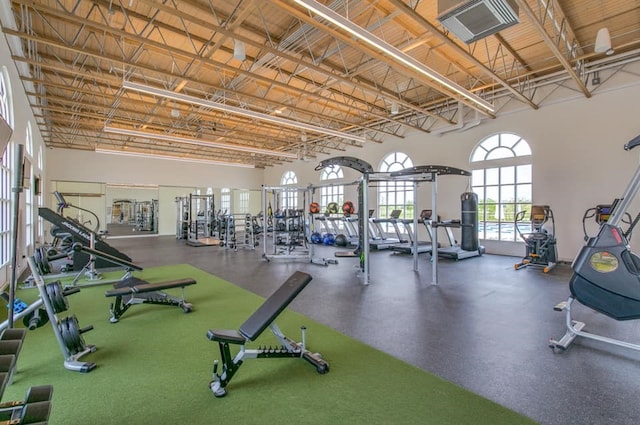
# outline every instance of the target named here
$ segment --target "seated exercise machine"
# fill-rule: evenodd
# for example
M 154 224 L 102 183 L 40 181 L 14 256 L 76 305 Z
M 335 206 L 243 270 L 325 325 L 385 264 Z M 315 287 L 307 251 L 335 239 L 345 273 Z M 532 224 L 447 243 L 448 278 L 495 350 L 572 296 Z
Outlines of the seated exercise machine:
M 587 229 L 587 220 L 593 218 L 599 229 L 602 224 L 607 222 L 611 216 L 612 213 L 617 204 L 621 200 L 615 199 L 611 204 L 600 204 L 586 210 L 583 216 L 582 222 L 584 237 L 584 242 L 588 241 L 591 236 L 589 231 Z M 631 240 L 631 232 L 632 218 L 629 213 L 625 212 L 621 222 L 627 225 L 627 230 L 623 232 L 626 239 Z
M 626 232 L 621 229 L 620 224 L 640 188 L 640 166 L 639 166 L 619 201 L 615 204 L 611 216 L 601 225 L 597 236 L 589 238 L 572 263 L 573 274 L 569 284 L 571 294 L 567 300 L 555 306 L 556 311 L 566 311 L 566 332 L 560 340 L 550 339 L 549 346 L 553 349 L 565 350 L 579 336 L 640 351 L 640 345 L 594 334 L 583 330 L 585 323 L 571 319 L 571 306 L 576 300 L 582 304 L 617 321 L 640 319 L 640 257 L 631 251 L 627 237 L 640 219 L 640 212 L 635 218 Z M 624 145 L 625 150 L 630 150 L 640 145 L 640 135 Z
M 519 235 L 526 245 L 526 253 L 522 260 L 513 266 L 517 270 L 529 266 L 533 266 L 542 267 L 545 273 L 550 271 L 557 265 L 557 245 L 555 235 L 555 223 L 553 213 L 551 209 L 548 205 L 532 205 L 530 215 L 531 228 L 529 232 L 523 232 L 520 226 L 525 218 L 526 210 L 521 211 L 516 214 L 515 221 L 515 228 Z M 544 225 L 550 221 L 551 223 L 551 231 L 550 233 Z
M 305 336 L 306 327 L 302 326 L 302 342 L 296 342 L 283 334 L 274 321 L 278 316 L 305 287 L 313 278 L 305 272 L 296 271 L 246 320 L 238 330 L 209 330 L 206 335 L 209 340 L 218 342 L 222 364 L 222 372 L 218 373 L 218 360 L 214 360 L 213 371 L 213 379 L 209 385 L 215 397 L 224 397 L 227 392 L 226 388 L 232 378 L 246 359 L 257 358 L 269 358 L 298 357 L 303 359 L 315 366 L 318 373 L 323 374 L 329 372 L 329 364 L 321 358 L 321 354 L 309 352 L 306 347 Z M 275 348 L 263 346 L 256 349 L 246 349 L 245 344 L 249 341 L 255 341 L 268 326 L 281 345 Z M 235 356 L 231 355 L 230 344 L 239 345 L 239 351 Z

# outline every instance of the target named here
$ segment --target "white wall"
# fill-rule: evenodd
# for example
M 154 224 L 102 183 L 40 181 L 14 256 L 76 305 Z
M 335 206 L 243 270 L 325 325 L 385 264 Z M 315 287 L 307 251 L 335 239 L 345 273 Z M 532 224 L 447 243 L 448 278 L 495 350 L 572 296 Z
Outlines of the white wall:
M 260 189 L 263 177 L 263 170 L 214 165 L 210 165 L 158 159 L 129 157 L 76 150 L 54 148 L 48 150 L 47 161 L 47 180 L 86 181 L 125 184 L 150 184 L 164 186 L 211 187 L 252 188 Z
M 479 125 L 464 132 L 448 133 L 441 136 L 416 132 L 410 133 L 403 139 L 392 138 L 383 144 L 370 143 L 363 149 L 354 148 L 334 156 L 355 156 L 367 161 L 376 169 L 384 156 L 394 151 L 402 151 L 412 158 L 414 165 L 448 165 L 470 170 L 469 157 L 475 145 L 486 136 L 504 131 L 513 132 L 528 140 L 533 152 L 533 203 L 550 205 L 555 215 L 560 260 L 571 261 L 583 243 L 582 218 L 585 210 L 598 204 L 611 202 L 615 197 L 620 197 L 638 163 L 639 149 L 629 152 L 623 151 L 623 145 L 640 133 L 637 102 L 640 97 L 640 82 L 636 76 L 629 86 L 628 76 L 620 82 L 626 87 L 599 93 L 597 90 L 592 98 L 579 97 L 573 100 L 548 104 L 537 110 L 529 109 L 485 120 Z M 459 196 L 467 187 L 467 179 L 455 176 L 443 176 L 438 183 L 438 212 L 443 218 L 460 216 Z M 293 170 L 297 175 L 300 186 L 319 183 L 320 172 L 313 169 L 324 157 L 314 161 L 280 166 L 265 170 L 265 185 L 277 185 L 284 171 Z M 517 255 L 524 255 L 523 245 L 497 244 L 485 241 L 489 252 Z M 419 192 L 419 209 L 429 208 L 431 196 L 429 184 L 421 184 Z M 356 179 L 359 173 L 345 169 L 345 181 Z M 356 199 L 354 188 L 346 188 L 345 199 Z M 375 205 L 375 190 L 370 190 L 370 205 Z
M 13 115 L 13 130 L 11 141 L 17 144 L 25 144 L 27 136 L 27 126 L 31 122 L 33 147 L 33 156 L 29 158 L 32 170 L 31 174 L 41 176 L 43 186 L 42 191 L 43 197 L 47 190 L 46 173 L 46 162 L 42 169 L 38 169 L 37 155 L 41 147 L 45 158 L 46 154 L 43 140 L 37 126 L 35 118 L 31 109 L 16 67 L 11 58 L 11 52 L 8 47 L 5 37 L 0 37 L 0 69 L 5 66 L 9 78 L 8 89 L 11 95 Z M 38 238 L 36 234 L 33 241 L 26 241 L 26 232 L 23 225 L 18 231 L 17 271 L 19 275 L 27 266 L 24 257 L 32 254 L 33 242 L 37 242 Z M 10 273 L 9 266 L 0 267 L 0 287 L 4 286 L 10 279 Z M 37 231 L 37 205 L 40 197 L 35 197 L 33 204 L 33 211 L 34 235 Z M 21 197 L 19 207 L 20 211 L 25 211 L 25 193 L 20 193 Z M 27 244 L 31 246 L 29 250 L 25 249 Z M 24 216 L 20 219 L 24 221 Z
M 263 170 L 214 165 L 210 165 L 149 158 L 137 158 L 66 149 L 48 149 L 48 180 L 104 182 L 108 184 L 159 185 L 159 235 L 175 235 L 177 219 L 175 197 L 195 193 L 196 188 L 201 188 L 201 193 L 206 193 L 206 187 L 213 187 L 216 198 L 216 205 L 219 205 L 219 187 L 260 189 L 263 179 Z

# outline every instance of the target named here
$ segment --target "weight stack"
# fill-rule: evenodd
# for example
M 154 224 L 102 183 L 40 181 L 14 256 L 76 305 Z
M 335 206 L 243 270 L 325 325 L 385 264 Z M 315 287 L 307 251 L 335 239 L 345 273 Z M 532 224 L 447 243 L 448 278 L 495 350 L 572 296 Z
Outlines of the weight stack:
M 476 251 L 479 249 L 478 226 L 478 216 L 477 212 L 478 206 L 478 198 L 476 193 L 472 192 L 464 192 L 461 196 L 461 248 L 466 251 Z

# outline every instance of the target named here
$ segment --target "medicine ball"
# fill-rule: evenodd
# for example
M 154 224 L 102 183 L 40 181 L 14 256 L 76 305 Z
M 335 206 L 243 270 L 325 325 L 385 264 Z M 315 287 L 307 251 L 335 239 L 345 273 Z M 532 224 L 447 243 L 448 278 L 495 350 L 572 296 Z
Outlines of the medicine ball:
M 323 242 L 326 245 L 333 245 L 335 242 L 335 237 L 332 233 L 328 233 L 324 235 Z
M 320 207 L 319 203 L 316 202 L 312 202 L 309 206 L 309 212 L 312 214 L 316 214 L 320 212 Z
M 327 205 L 327 210 L 326 208 L 327 213 L 332 214 L 334 214 L 338 213 L 339 208 L 337 203 L 336 202 L 332 202 Z
M 347 246 L 348 242 L 348 241 L 345 235 L 343 234 L 338 234 L 335 238 L 335 242 L 334 242 L 336 246 L 345 247 Z
M 322 238 L 319 232 L 313 232 L 310 236 L 310 242 L 314 244 L 317 244 L 322 242 Z
M 345 201 L 342 207 L 343 214 L 346 216 L 349 216 L 354 213 L 355 210 L 354 207 L 353 203 L 350 201 Z

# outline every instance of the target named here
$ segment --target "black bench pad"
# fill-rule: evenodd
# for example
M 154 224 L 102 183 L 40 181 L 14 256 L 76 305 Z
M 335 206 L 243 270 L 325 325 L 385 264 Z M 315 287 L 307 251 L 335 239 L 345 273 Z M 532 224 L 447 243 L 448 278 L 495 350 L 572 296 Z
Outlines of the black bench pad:
M 243 323 L 238 332 L 249 340 L 254 341 L 275 319 L 306 286 L 312 279 L 311 275 L 297 270 Z
M 237 330 L 210 330 L 206 333 L 209 340 L 215 341 L 232 343 L 239 344 L 243 344 L 246 342 L 246 338 L 240 334 Z
M 188 278 L 176 280 L 156 283 L 150 283 L 140 280 L 142 283 L 132 286 L 125 286 L 107 291 L 105 294 L 106 297 L 122 296 L 131 294 L 148 292 L 167 289 L 185 287 L 196 283 L 195 279 Z

